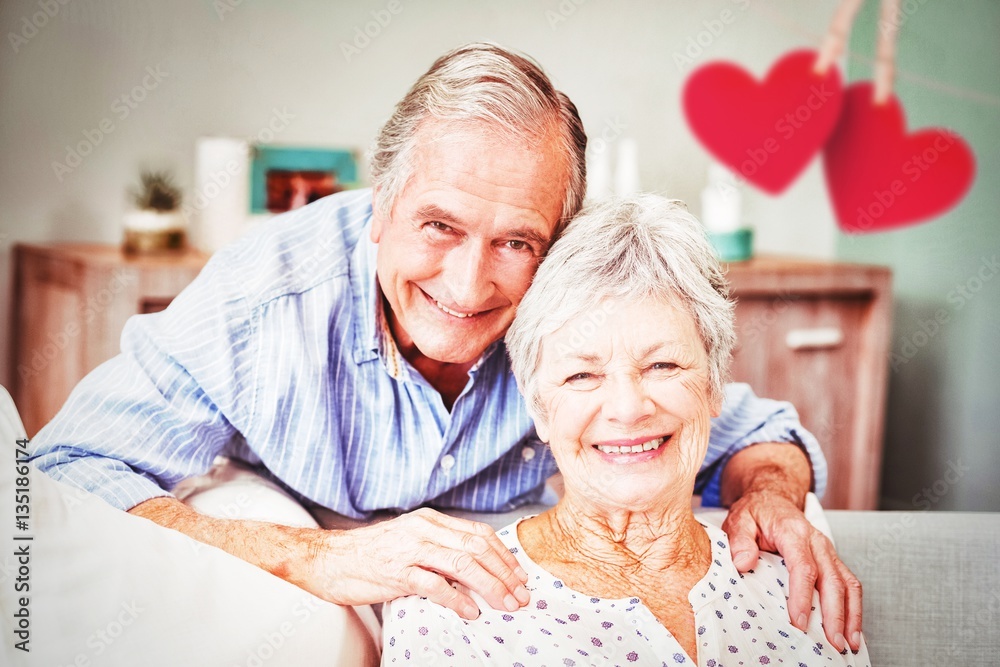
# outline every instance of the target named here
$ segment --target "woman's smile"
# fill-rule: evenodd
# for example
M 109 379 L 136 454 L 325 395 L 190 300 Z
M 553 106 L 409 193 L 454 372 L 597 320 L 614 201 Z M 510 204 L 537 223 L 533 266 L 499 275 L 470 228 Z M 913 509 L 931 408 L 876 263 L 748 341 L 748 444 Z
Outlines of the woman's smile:
M 665 444 L 671 439 L 670 435 L 636 438 L 628 441 L 610 441 L 591 445 L 592 449 L 598 452 L 604 460 L 614 464 L 629 463 L 639 463 L 648 461 L 657 457 L 666 449 Z

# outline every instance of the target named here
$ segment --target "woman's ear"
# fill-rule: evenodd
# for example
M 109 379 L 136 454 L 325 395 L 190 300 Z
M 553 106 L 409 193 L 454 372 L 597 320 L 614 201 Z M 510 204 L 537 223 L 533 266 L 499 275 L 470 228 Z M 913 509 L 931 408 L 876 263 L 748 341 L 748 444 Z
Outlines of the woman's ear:
M 711 392 L 712 396 L 710 406 L 710 413 L 713 418 L 720 416 L 722 410 L 723 398 L 723 392 Z
M 533 407 L 529 406 L 528 412 L 534 423 L 536 432 L 540 440 L 545 444 L 549 444 L 549 429 L 543 412 L 541 408 L 540 404 L 536 403 Z
M 549 434 L 547 425 L 542 421 L 536 418 L 534 420 L 536 432 L 539 438 L 543 443 L 548 444 L 549 440 Z

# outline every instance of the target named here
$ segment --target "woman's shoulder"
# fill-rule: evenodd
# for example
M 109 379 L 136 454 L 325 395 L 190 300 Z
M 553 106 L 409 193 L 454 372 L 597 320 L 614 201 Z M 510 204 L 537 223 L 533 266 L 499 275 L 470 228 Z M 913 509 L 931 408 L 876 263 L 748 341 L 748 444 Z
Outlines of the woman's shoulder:
M 518 526 L 523 522 L 535 517 L 537 515 L 531 515 L 522 517 L 497 530 L 496 534 L 503 544 L 510 549 L 518 548 L 520 551 L 520 543 L 518 537 Z
M 511 552 L 526 571 L 532 571 L 538 568 L 537 564 L 528 556 L 527 551 L 530 547 L 534 537 L 537 535 L 536 526 L 539 515 L 528 515 L 518 519 L 496 531 L 496 535 L 503 545 Z M 521 540 L 523 535 L 528 544 L 523 544 Z
M 719 526 L 710 521 L 700 520 L 712 544 L 712 554 L 713 562 L 709 572 L 728 582 L 730 586 L 736 586 L 738 581 L 740 587 L 754 589 L 764 596 L 779 600 L 787 596 L 788 571 L 784 560 L 780 555 L 761 551 L 757 565 L 752 569 L 743 573 L 739 572 L 732 560 L 731 548 L 727 533 Z

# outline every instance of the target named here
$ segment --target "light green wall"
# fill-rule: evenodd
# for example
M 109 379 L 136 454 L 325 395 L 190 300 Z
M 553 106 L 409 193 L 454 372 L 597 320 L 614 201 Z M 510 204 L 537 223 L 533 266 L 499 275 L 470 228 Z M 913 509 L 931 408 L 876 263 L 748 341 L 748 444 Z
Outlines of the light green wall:
M 1000 259 L 1000 4 L 994 0 L 902 0 L 905 19 L 899 30 L 896 93 L 905 107 L 910 129 L 941 125 L 962 134 L 974 149 L 978 170 L 972 190 L 956 208 L 929 223 L 899 231 L 855 237 L 839 235 L 836 252 L 841 259 L 889 265 L 893 269 L 895 300 L 892 350 L 895 356 L 890 381 L 882 503 L 888 509 L 1000 510 L 1000 275 L 994 261 Z M 858 18 L 851 38 L 848 80 L 871 78 L 870 60 L 878 36 L 878 2 L 869 1 Z

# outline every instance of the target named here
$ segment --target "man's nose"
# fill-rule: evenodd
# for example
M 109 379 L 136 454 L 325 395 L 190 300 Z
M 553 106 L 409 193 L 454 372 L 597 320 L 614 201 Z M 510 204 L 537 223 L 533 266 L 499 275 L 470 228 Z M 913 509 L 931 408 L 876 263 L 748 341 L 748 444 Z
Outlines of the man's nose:
M 466 309 L 474 310 L 483 305 L 493 292 L 493 263 L 488 248 L 481 243 L 467 242 L 449 253 L 445 263 L 444 281 L 455 306 Z
M 608 393 L 603 406 L 604 416 L 611 421 L 627 427 L 641 426 L 642 422 L 653 415 L 655 411 L 655 406 L 646 389 L 641 377 L 629 375 L 628 377 L 620 377 L 613 380 L 606 385 Z

